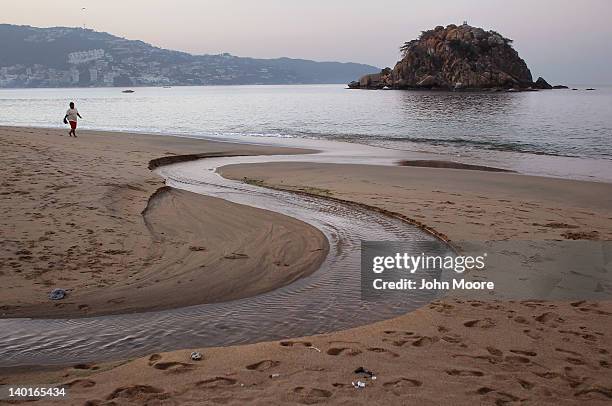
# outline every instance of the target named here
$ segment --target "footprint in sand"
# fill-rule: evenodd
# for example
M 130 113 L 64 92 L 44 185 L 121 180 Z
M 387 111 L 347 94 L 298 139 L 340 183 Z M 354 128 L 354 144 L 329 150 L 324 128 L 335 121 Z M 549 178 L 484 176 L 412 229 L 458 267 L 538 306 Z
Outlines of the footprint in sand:
M 235 385 L 237 382 L 237 380 L 231 378 L 223 377 L 216 377 L 196 382 L 195 386 L 202 388 L 216 388 Z
M 336 356 L 340 355 L 355 356 L 362 353 L 359 349 L 355 349 L 347 347 L 333 347 L 327 350 L 328 355 Z
M 512 319 L 513 320 L 518 323 L 523 324 L 529 324 L 529 320 L 528 320 L 522 316 L 517 316 Z
M 406 336 L 410 336 L 414 335 L 414 332 L 408 331 L 399 331 L 391 330 L 388 330 L 384 331 L 384 334 L 389 335 L 397 335 Z
M 151 366 L 161 359 L 163 357 L 159 354 L 152 354 L 149 358 L 148 362 L 149 366 Z
M 389 355 L 395 358 L 395 357 L 399 357 L 399 354 L 396 353 L 388 350 L 384 348 L 376 347 L 370 347 L 372 348 L 367 348 L 367 351 L 378 353 L 385 354 Z
M 529 381 L 517 378 L 517 382 L 521 385 L 521 387 L 527 390 L 530 390 L 535 387 L 535 384 Z
M 299 397 L 299 402 L 305 404 L 310 404 L 322 402 L 326 402 L 332 395 L 332 392 L 324 389 L 316 388 L 309 388 L 298 386 L 291 391 Z
M 574 335 L 578 337 L 580 337 L 587 341 L 592 341 L 590 342 L 598 341 L 598 339 L 595 335 L 579 331 L 569 330 L 557 330 L 562 334 L 569 334 Z M 595 334 L 599 334 L 601 333 L 597 333 Z
M 279 365 L 281 363 L 278 361 L 268 360 L 265 360 L 252 364 L 246 366 L 246 369 L 251 370 L 261 371 L 265 371 L 275 367 Z
M 451 314 L 455 307 L 456 306 L 447 303 L 441 302 L 432 302 L 429 306 L 429 308 L 436 311 L 440 313 L 449 314 Z
M 477 388 L 476 393 L 480 395 L 484 395 L 491 392 L 494 392 L 495 390 L 491 388 L 487 387 L 482 387 L 478 389 Z
M 430 337 L 424 336 L 419 338 L 411 344 L 413 345 L 411 346 L 419 347 L 423 347 L 428 346 L 440 340 L 439 339 L 438 337 Z
M 612 399 L 612 387 L 595 386 L 585 389 L 579 391 L 574 394 L 575 397 L 583 397 L 587 399 L 593 398 L 597 397 L 605 400 Z
M 522 364 L 528 364 L 531 362 L 529 358 L 524 357 L 520 356 L 507 356 L 503 359 L 508 363 L 517 365 Z
M 503 351 L 491 346 L 487 346 L 489 347 L 486 347 L 487 352 L 492 355 L 498 357 L 502 356 L 503 355 Z
M 413 392 L 413 389 L 419 387 L 424 384 L 419 380 L 401 377 L 397 379 L 383 383 L 383 387 L 387 390 L 398 396 L 409 393 Z
M 511 349 L 509 351 L 515 354 L 524 355 L 524 356 L 533 357 L 537 356 L 537 353 L 533 351 L 519 350 L 515 350 Z
M 410 343 L 411 341 L 412 340 L 396 339 L 387 339 L 383 338 L 382 341 L 386 343 L 392 343 L 390 344 L 397 347 L 401 347 L 407 343 Z
M 194 369 L 194 365 L 190 364 L 178 362 L 157 362 L 151 366 L 156 369 L 173 373 L 181 373 L 188 372 Z
M 494 389 L 487 387 L 480 387 L 476 392 L 477 394 L 493 398 L 489 403 L 497 405 L 503 405 L 520 400 L 520 398 L 516 396 L 506 392 L 498 391 Z
M 612 313 L 596 308 L 600 306 L 599 305 L 598 303 L 588 303 L 585 301 L 577 301 L 579 302 L 575 302 L 571 303 L 571 307 L 572 305 L 577 310 L 583 312 L 590 312 L 599 315 L 603 315 L 608 316 L 612 315 Z
M 463 338 L 460 335 L 456 334 L 447 334 L 449 335 L 442 336 L 441 339 L 442 340 L 449 343 L 454 344 L 462 343 L 463 342 Z
M 537 376 L 546 379 L 554 379 L 560 377 L 560 374 L 552 371 L 548 371 L 544 372 L 532 372 Z
M 492 319 L 488 318 L 483 318 L 485 319 L 479 319 L 467 321 L 463 323 L 465 327 L 472 328 L 472 327 L 476 327 L 486 329 L 491 328 L 496 326 L 496 322 Z
M 75 380 L 74 380 L 64 384 L 63 386 L 66 386 L 70 388 L 90 388 L 96 385 L 96 382 L 92 380 L 88 379 L 77 379 Z
M 390 338 L 383 337 L 382 340 L 383 342 L 387 342 L 397 347 L 401 347 L 407 343 L 413 342 L 414 339 L 419 337 L 414 337 L 415 332 L 407 331 L 400 331 L 388 330 L 383 333 Z
M 311 347 L 312 345 L 312 343 L 307 341 L 282 341 L 279 343 L 281 346 L 288 347 L 298 346 Z
M 245 254 L 241 253 L 235 253 L 235 252 L 228 255 L 226 255 L 222 258 L 229 259 L 233 259 L 231 260 L 240 259 L 245 259 L 249 258 L 249 256 Z
M 449 375 L 453 376 L 474 377 L 480 377 L 484 376 L 484 373 L 480 371 L 474 370 L 467 370 L 452 369 L 444 371 Z
M 163 399 L 169 395 L 162 389 L 147 385 L 133 385 L 135 386 L 121 387 L 116 389 L 106 398 L 107 400 L 126 399 L 141 403 L 156 399 Z
M 553 312 L 546 312 L 536 317 L 535 316 L 535 320 L 541 323 L 550 323 L 548 322 L 564 323 L 564 320 L 557 313 Z
M 538 333 L 528 329 L 524 329 L 526 330 L 523 330 L 523 333 L 533 340 L 538 340 L 542 338 L 542 336 Z
M 569 363 L 575 365 L 586 365 L 586 362 L 582 359 L 581 358 L 567 357 L 566 360 Z

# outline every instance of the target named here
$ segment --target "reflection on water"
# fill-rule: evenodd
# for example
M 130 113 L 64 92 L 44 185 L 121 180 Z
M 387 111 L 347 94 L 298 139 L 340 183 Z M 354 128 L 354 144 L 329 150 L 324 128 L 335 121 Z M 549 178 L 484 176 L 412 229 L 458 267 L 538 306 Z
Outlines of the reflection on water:
M 598 100 L 575 93 L 566 92 L 504 93 L 400 92 L 402 120 L 404 127 L 412 129 L 407 133 L 394 135 L 386 140 L 415 142 L 458 148 L 472 148 L 540 154 L 585 157 L 612 158 L 612 120 L 603 117 L 612 111 L 609 106 L 599 105 Z M 587 115 L 582 116 L 574 109 L 586 101 L 589 106 Z

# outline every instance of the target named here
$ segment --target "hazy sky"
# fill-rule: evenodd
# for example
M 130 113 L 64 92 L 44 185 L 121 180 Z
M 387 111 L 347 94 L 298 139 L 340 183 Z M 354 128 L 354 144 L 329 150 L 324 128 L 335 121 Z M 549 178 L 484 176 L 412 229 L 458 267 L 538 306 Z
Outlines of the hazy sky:
M 423 30 L 451 23 L 459 24 L 465 19 L 472 25 L 496 30 L 515 41 L 514 45 L 529 66 L 535 78 L 541 75 L 553 83 L 598 84 L 612 84 L 612 0 L 519 0 L 513 1 L 491 0 L 418 1 L 404 0 L 224 0 L 103 0 L 0 0 L 2 13 L 0 22 L 38 26 L 82 26 L 84 21 L 87 27 L 132 39 L 139 39 L 162 47 L 196 53 L 212 53 L 229 52 L 238 56 L 271 57 L 284 56 L 320 60 L 355 61 L 381 66 L 393 66 L 399 57 L 398 47 L 405 41 L 413 39 Z

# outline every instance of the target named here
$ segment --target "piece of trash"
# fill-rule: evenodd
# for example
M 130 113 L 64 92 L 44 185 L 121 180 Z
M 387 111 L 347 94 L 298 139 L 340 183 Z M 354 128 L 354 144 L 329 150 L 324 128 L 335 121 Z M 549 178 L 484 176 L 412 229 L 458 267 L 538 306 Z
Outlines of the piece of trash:
M 202 360 L 203 357 L 201 353 L 196 351 L 195 351 L 190 354 L 190 356 L 191 360 L 195 361 L 199 361 Z
M 358 382 L 352 382 L 353 387 L 357 389 L 365 388 L 366 387 L 366 383 L 361 381 L 356 381 Z
M 363 367 L 359 367 L 353 372 L 356 374 L 363 374 L 370 378 L 372 380 L 376 380 L 377 378 L 373 372 Z
M 54 300 L 59 300 L 63 299 L 66 295 L 66 291 L 64 289 L 56 288 L 49 294 L 49 299 Z
M 320 349 L 316 347 L 311 345 L 311 346 L 308 347 L 317 351 L 317 352 L 321 352 L 321 351 Z
M 280 377 L 280 373 L 274 373 L 270 375 L 270 378 L 275 378 Z

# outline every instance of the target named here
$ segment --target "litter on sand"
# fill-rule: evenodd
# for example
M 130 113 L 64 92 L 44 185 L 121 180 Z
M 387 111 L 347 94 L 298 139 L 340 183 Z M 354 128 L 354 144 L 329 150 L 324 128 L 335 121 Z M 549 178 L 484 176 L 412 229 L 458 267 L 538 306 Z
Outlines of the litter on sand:
M 195 361 L 199 361 L 202 360 L 203 357 L 201 353 L 196 351 L 195 351 L 190 354 L 190 356 L 191 360 Z
M 57 289 L 53 289 L 49 294 L 49 299 L 54 300 L 59 300 L 63 299 L 66 295 L 66 291 L 64 289 L 56 288 Z
M 361 381 L 354 382 L 354 380 L 352 383 L 353 387 L 357 389 L 361 389 L 366 387 L 366 383 Z
M 275 378 L 280 377 L 280 373 L 274 373 L 270 375 L 270 378 Z
M 307 348 L 313 349 L 320 353 L 321 351 L 320 349 L 316 347 L 311 345 L 312 346 L 310 346 Z
M 363 374 L 370 378 L 371 380 L 375 380 L 377 379 L 374 373 L 374 372 L 371 371 L 363 367 L 359 367 L 353 372 L 356 374 Z
M 359 367 L 353 372 L 356 374 L 361 374 L 365 375 L 365 378 L 369 378 L 373 381 L 377 379 L 377 378 L 373 372 L 363 367 Z M 352 382 L 353 386 L 356 388 L 365 388 L 366 384 L 367 383 L 360 381 L 356 381 L 358 382 Z

